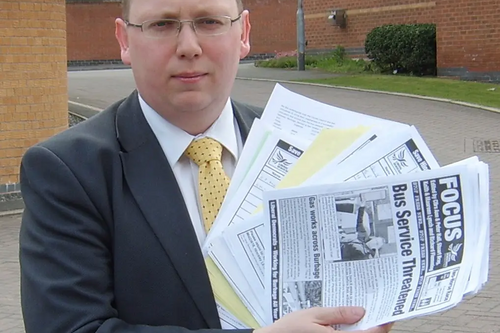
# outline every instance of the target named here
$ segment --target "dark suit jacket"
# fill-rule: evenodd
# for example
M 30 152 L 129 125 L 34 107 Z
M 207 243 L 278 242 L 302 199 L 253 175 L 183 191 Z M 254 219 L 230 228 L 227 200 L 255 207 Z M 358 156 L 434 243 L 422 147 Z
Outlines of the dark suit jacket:
M 26 333 L 155 332 L 181 332 L 187 329 L 221 329 L 218 315 L 201 251 L 179 188 L 170 166 L 157 140 L 142 114 L 136 91 L 131 96 L 86 121 L 28 150 L 24 156 L 21 167 L 21 188 L 26 207 L 23 217 L 20 236 L 21 292 Z M 254 119 L 260 115 L 262 110 L 235 102 L 233 107 L 244 140 Z

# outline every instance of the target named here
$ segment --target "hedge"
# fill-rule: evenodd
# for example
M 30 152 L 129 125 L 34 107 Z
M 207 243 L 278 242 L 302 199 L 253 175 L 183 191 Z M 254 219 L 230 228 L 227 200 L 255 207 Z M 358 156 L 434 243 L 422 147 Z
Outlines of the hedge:
M 436 75 L 436 27 L 432 24 L 413 24 L 395 25 L 391 24 L 381 26 L 374 29 L 368 34 L 365 43 L 365 51 L 368 57 L 378 66 L 384 71 L 388 71 L 402 73 L 407 73 L 415 75 Z

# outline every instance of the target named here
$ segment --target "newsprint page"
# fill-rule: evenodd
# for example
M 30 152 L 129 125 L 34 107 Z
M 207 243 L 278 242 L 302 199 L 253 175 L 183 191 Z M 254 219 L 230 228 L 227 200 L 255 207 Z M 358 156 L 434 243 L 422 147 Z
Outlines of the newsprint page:
M 413 174 L 352 182 L 269 191 L 264 194 L 265 226 L 269 232 L 268 249 L 266 260 L 266 280 L 273 321 L 292 311 L 315 306 L 337 306 L 354 305 L 366 307 L 366 316 L 356 325 L 335 327 L 344 330 L 366 329 L 384 323 L 439 311 L 451 307 L 461 300 L 468 283 L 473 259 L 464 256 L 475 255 L 470 246 L 476 242 L 474 195 L 478 193 L 478 173 L 470 172 L 467 166 L 459 165 Z

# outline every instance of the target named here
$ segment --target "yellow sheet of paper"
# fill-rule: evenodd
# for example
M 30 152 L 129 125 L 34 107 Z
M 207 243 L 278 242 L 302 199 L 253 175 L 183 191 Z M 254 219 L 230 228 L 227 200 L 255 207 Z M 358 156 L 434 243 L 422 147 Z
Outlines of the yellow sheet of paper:
M 329 162 L 339 155 L 343 150 L 347 148 L 371 128 L 367 126 L 359 126 L 351 129 L 323 129 L 299 159 L 294 166 L 277 185 L 275 189 L 280 189 L 293 187 L 301 185 L 306 180 L 324 167 Z M 260 204 L 252 214 L 259 213 L 264 208 Z
M 293 187 L 301 184 L 325 166 L 345 149 L 347 148 L 371 128 L 367 126 L 360 126 L 350 129 L 326 129 L 322 130 L 294 166 L 281 181 L 277 186 L 277 189 Z
M 214 294 L 216 301 L 218 302 L 230 312 L 239 320 L 244 324 L 251 328 L 259 328 L 260 326 L 234 291 L 222 273 L 210 257 L 206 257 L 205 261 L 208 273 Z

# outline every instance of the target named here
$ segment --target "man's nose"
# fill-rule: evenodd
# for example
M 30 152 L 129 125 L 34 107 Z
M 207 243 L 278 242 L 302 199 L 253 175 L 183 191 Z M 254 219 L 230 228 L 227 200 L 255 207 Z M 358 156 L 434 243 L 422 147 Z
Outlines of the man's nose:
M 201 55 L 202 50 L 192 21 L 181 21 L 179 28 L 179 32 L 177 38 L 177 55 L 180 57 L 192 58 Z M 183 23 L 187 23 L 191 28 L 183 29 Z

